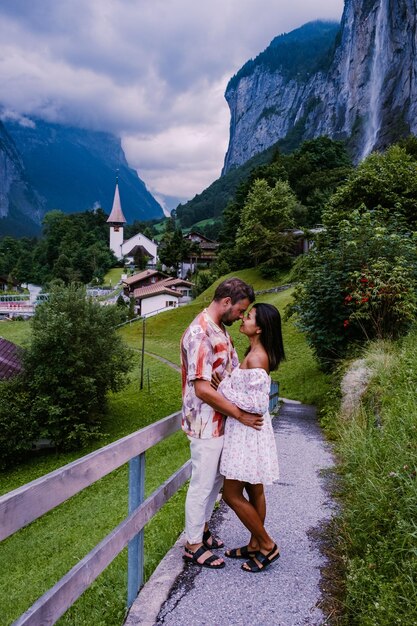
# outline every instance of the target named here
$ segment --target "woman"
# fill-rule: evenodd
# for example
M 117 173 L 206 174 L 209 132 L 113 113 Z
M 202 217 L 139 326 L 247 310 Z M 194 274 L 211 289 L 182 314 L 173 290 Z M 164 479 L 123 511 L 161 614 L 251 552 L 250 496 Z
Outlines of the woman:
M 282 339 L 280 314 L 274 306 L 268 304 L 260 303 L 254 305 L 243 322 L 239 330 L 249 338 L 250 346 L 241 365 L 233 371 L 231 375 L 220 383 L 218 391 L 245 411 L 264 414 L 264 423 L 261 431 L 246 427 L 235 419 L 230 418 L 226 420 L 224 443 L 220 469 L 225 478 L 222 497 L 252 534 L 247 546 L 226 551 L 227 557 L 249 559 L 242 566 L 242 570 L 254 573 L 261 571 L 280 557 L 279 549 L 264 527 L 266 508 L 263 484 L 270 484 L 279 477 L 279 472 L 276 446 L 269 413 L 270 371 L 277 369 L 280 362 L 285 356 Z M 244 488 L 248 495 L 248 500 L 243 494 Z

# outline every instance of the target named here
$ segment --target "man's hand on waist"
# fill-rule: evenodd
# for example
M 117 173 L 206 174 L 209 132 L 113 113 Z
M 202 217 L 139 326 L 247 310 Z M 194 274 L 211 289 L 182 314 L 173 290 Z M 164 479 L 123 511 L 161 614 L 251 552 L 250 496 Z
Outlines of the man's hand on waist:
M 241 411 L 239 417 L 237 418 L 239 422 L 246 426 L 251 427 L 257 430 L 261 430 L 263 423 L 263 416 L 259 414 L 248 413 L 244 411 Z

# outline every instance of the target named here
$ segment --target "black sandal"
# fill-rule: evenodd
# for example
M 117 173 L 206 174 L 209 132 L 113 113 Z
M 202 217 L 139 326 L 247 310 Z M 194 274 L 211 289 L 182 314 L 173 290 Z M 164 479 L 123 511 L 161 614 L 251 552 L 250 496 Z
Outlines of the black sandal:
M 238 548 L 234 548 L 226 551 L 224 556 L 234 559 L 252 559 L 256 554 L 258 550 L 250 550 L 248 545 Z M 239 550 L 239 555 L 238 553 Z
M 281 556 L 279 551 L 273 556 L 272 556 L 278 549 L 277 545 L 275 544 L 272 550 L 266 555 L 259 551 L 256 553 L 254 558 L 250 559 L 241 566 L 241 569 L 247 572 L 256 573 L 261 571 L 265 569 L 269 566 L 276 560 Z M 259 563 L 254 560 L 256 559 Z
M 214 565 L 213 562 L 221 558 L 216 555 L 211 553 L 203 562 L 199 562 L 198 559 L 200 557 L 206 552 L 210 552 L 204 544 L 198 549 L 194 553 L 189 549 L 185 547 L 185 552 L 189 554 L 183 554 L 184 561 L 198 565 L 202 567 L 206 567 L 210 569 L 220 569 L 225 567 L 225 562 L 218 564 Z
M 203 532 L 203 543 L 209 550 L 213 548 L 214 549 L 220 549 L 224 547 L 224 543 L 220 540 L 214 538 L 209 529 Z M 212 543 L 210 544 L 207 543 L 210 538 L 212 539 Z

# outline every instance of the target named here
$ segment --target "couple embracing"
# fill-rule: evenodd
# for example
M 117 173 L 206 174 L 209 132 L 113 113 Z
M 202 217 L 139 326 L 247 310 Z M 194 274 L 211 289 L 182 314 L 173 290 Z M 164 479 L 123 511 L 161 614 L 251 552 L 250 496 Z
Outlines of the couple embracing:
M 184 550 L 184 560 L 213 569 L 225 567 L 224 559 L 212 551 L 225 545 L 211 534 L 208 526 L 219 491 L 223 485 L 223 500 L 231 507 L 250 533 L 248 545 L 225 551 L 226 557 L 245 560 L 241 569 L 254 573 L 262 571 L 279 557 L 279 549 L 264 527 L 266 511 L 264 484 L 270 484 L 278 478 L 278 461 L 271 421 L 268 411 L 270 386 L 269 372 L 277 368 L 284 355 L 279 312 L 273 305 L 257 303 L 246 313 L 255 298 L 253 288 L 236 277 L 223 282 L 216 288 L 212 302 L 193 321 L 184 333 L 181 342 L 183 409 L 182 427 L 189 439 L 192 465 L 192 471 L 185 507 L 187 541 Z M 249 346 L 241 365 L 226 327 L 241 319 L 240 332 L 248 338 Z

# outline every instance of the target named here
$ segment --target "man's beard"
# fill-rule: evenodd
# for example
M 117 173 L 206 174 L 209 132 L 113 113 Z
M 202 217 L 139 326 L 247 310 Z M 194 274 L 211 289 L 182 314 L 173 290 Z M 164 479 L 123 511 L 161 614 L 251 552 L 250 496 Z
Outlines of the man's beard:
M 230 315 L 230 311 L 226 311 L 222 317 L 221 320 L 222 324 L 223 324 L 226 326 L 230 326 L 234 323 L 235 319 L 231 319 Z

